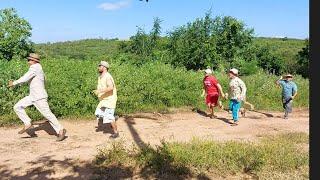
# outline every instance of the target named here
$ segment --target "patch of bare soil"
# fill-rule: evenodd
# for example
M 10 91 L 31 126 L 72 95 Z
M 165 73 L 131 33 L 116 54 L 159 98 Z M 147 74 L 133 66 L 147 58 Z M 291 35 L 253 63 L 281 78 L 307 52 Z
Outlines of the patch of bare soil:
M 90 179 L 94 171 L 92 165 L 92 161 L 97 152 L 98 148 L 110 145 L 111 141 L 122 141 L 128 146 L 136 145 L 140 147 L 146 144 L 157 145 L 162 140 L 171 141 L 187 142 L 194 138 L 223 141 L 228 140 L 255 141 L 268 134 L 273 134 L 289 132 L 304 132 L 309 134 L 309 114 L 308 110 L 297 110 L 293 112 L 288 120 L 282 118 L 283 112 L 255 112 L 251 111 L 247 112 L 245 117 L 241 117 L 238 126 L 230 126 L 230 122 L 231 114 L 224 111 L 215 113 L 219 118 L 211 119 L 202 112 L 203 111 L 183 111 L 170 114 L 156 114 L 150 113 L 138 114 L 122 117 L 117 120 L 118 128 L 120 131 L 120 137 L 114 140 L 109 138 L 111 131 L 110 127 L 97 122 L 94 118 L 92 120 L 66 119 L 60 121 L 67 130 L 67 138 L 61 142 L 55 142 L 56 137 L 54 131 L 47 122 L 37 125 L 34 130 L 38 137 L 31 137 L 27 134 L 20 135 L 17 133 L 21 127 L 2 127 L 0 131 L 0 179 Z M 129 170 L 123 169 L 113 169 L 125 175 L 120 179 L 140 179 Z

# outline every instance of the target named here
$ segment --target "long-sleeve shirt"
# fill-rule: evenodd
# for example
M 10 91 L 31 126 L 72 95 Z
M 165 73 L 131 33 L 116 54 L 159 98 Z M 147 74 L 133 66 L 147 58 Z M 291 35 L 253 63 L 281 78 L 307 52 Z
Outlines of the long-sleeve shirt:
M 240 79 L 241 78 L 236 77 L 232 79 L 231 80 L 229 84 L 230 92 L 230 98 L 233 99 L 244 100 L 246 95 L 246 89 L 247 91 L 245 83 Z
M 30 96 L 32 101 L 34 101 L 46 98 L 48 97 L 47 93 L 45 89 L 45 76 L 42 67 L 39 63 L 37 63 L 30 66 L 28 71 L 21 77 L 17 80 L 13 82 L 13 85 L 18 85 L 27 82 L 29 82 L 29 96 Z

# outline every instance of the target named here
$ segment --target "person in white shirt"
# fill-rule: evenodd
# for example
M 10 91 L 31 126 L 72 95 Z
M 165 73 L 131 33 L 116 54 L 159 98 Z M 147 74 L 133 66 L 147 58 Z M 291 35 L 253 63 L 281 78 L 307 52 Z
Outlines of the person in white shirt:
M 25 108 L 29 106 L 34 105 L 39 112 L 47 119 L 48 119 L 51 125 L 58 135 L 57 141 L 61 141 L 65 139 L 66 129 L 64 129 L 50 109 L 47 101 L 48 95 L 45 89 L 45 75 L 43 71 L 42 67 L 40 63 L 40 56 L 35 53 L 30 53 L 28 58 L 27 56 L 28 64 L 30 67 L 28 71 L 22 77 L 15 81 L 10 80 L 8 86 L 8 87 L 12 87 L 24 83 L 28 82 L 30 91 L 29 95 L 18 101 L 14 106 L 14 110 L 18 116 L 24 123 L 24 128 L 17 133 L 23 134 L 32 128 L 31 120 L 29 116 L 25 113 Z
M 246 91 L 247 89 L 245 84 L 238 76 L 238 70 L 234 68 L 232 68 L 231 70 L 230 68 L 228 75 L 230 79 L 229 86 L 230 97 L 229 108 L 232 112 L 233 126 L 238 125 L 238 118 L 239 120 L 238 114 L 241 106 L 241 102 L 245 100 L 246 95 Z

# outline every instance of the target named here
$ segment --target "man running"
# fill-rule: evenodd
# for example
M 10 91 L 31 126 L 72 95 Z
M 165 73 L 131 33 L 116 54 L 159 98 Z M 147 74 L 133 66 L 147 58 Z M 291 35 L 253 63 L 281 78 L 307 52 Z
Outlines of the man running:
M 30 53 L 29 57 L 27 57 L 29 68 L 28 72 L 25 73 L 22 77 L 15 81 L 9 81 L 8 87 L 12 87 L 26 82 L 30 82 L 29 83 L 30 94 L 17 102 L 14 106 L 14 110 L 18 116 L 24 123 L 24 128 L 17 133 L 23 134 L 32 128 L 31 120 L 29 116 L 25 113 L 25 108 L 29 106 L 34 105 L 39 112 L 47 119 L 48 119 L 51 125 L 58 135 L 57 141 L 61 141 L 65 139 L 66 129 L 64 129 L 50 109 L 47 101 L 48 97 L 47 93 L 45 89 L 45 75 L 43 71 L 42 67 L 40 63 L 40 56 L 35 53 Z
M 114 80 L 110 73 L 108 71 L 110 67 L 108 63 L 109 62 L 103 61 L 102 60 L 98 66 L 98 73 L 99 71 L 100 75 L 98 78 L 98 82 L 97 89 L 93 91 L 98 97 L 99 101 L 100 101 L 96 109 L 95 114 L 97 118 L 97 119 L 101 118 L 103 119 L 103 123 L 111 123 L 111 126 L 114 132 L 110 137 L 111 138 L 115 138 L 119 137 L 119 133 L 117 129 L 117 126 L 114 115 L 116 106 L 117 98 L 117 92 Z
M 284 119 L 288 119 L 288 115 L 292 112 L 293 100 L 296 97 L 297 93 L 297 85 L 292 81 L 293 77 L 291 74 L 287 74 L 286 76 L 285 74 L 284 80 L 282 76 L 276 82 L 277 85 L 282 87 L 282 100 L 284 111 L 285 109 Z

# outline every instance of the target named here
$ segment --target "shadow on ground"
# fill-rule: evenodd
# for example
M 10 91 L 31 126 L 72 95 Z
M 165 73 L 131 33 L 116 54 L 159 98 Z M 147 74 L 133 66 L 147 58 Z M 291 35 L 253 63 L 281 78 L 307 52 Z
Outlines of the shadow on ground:
M 68 169 L 72 175 L 67 175 L 60 178 L 63 179 L 88 179 L 90 176 L 93 169 L 91 163 L 85 162 L 80 162 L 70 159 L 59 160 L 55 160 L 53 156 L 45 156 L 33 161 L 27 162 L 26 166 L 31 166 L 24 174 L 17 173 L 19 172 L 19 168 L 11 170 L 7 165 L 0 165 L 0 175 L 1 179 L 18 179 L 16 180 L 35 179 L 43 180 L 50 179 L 56 179 L 52 177 L 59 173 L 59 169 L 64 169 L 64 170 Z
M 52 156 L 43 156 L 33 161 L 27 162 L 24 166 L 29 169 L 23 171 L 19 168 L 11 169 L 8 161 L 0 165 L 0 179 L 16 179 L 20 180 L 29 179 L 37 179 L 41 180 L 54 179 L 66 179 L 70 180 L 77 179 L 131 179 L 133 176 L 141 179 L 173 179 L 178 180 L 195 178 L 198 179 L 212 179 L 204 174 L 198 175 L 193 174 L 191 169 L 183 164 L 179 165 L 175 164 L 171 154 L 165 146 L 165 143 L 161 146 L 155 148 L 150 146 L 149 144 L 143 141 L 134 126 L 136 119 L 131 116 L 125 116 L 123 120 L 126 124 L 136 144 L 140 150 L 140 153 L 147 153 L 150 155 L 147 162 L 138 167 L 127 166 L 120 164 L 103 164 L 95 163 L 95 161 L 81 161 L 77 159 L 70 159 L 66 158 L 63 160 L 59 160 Z M 48 122 L 43 123 L 39 123 L 38 126 L 32 129 L 31 134 L 41 130 L 45 131 L 51 135 L 57 135 Z M 97 127 L 96 132 L 101 132 L 108 133 L 112 131 L 110 127 L 100 122 Z M 157 119 L 152 117 L 149 119 Z

